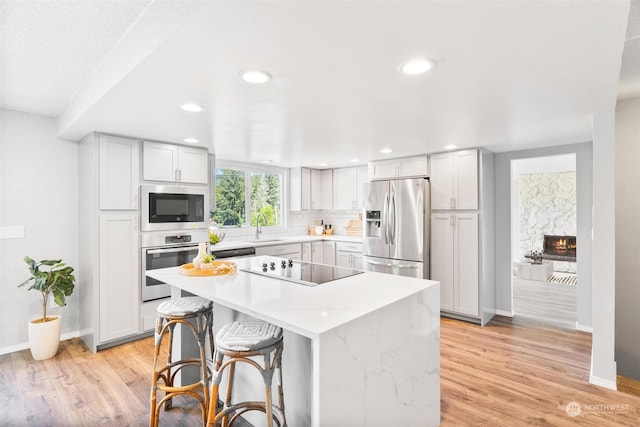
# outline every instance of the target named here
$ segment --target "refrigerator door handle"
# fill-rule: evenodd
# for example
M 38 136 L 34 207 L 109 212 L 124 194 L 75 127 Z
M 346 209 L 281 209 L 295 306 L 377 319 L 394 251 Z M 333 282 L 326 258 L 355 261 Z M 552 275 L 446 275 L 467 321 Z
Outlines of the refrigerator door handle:
M 388 267 L 409 268 L 416 269 L 420 267 L 419 265 L 415 264 L 396 264 L 373 261 L 368 259 L 364 259 L 365 262 L 370 264 L 384 266 Z
M 392 204 L 392 208 L 390 208 L 390 210 L 393 216 L 393 222 L 389 221 L 390 223 L 391 228 L 390 237 L 390 241 L 392 245 L 395 245 L 396 231 L 396 210 L 395 193 L 394 191 L 391 195 L 390 204 Z
M 383 212 L 384 230 L 385 244 L 389 244 L 389 217 L 388 219 L 389 211 L 389 193 L 385 193 Z

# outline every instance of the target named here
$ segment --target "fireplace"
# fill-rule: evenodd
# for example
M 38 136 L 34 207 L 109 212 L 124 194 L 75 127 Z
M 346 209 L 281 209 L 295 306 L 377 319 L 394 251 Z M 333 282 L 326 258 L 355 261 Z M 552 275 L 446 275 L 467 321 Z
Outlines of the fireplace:
M 576 236 L 566 236 L 544 235 L 544 240 L 543 253 L 545 258 L 550 259 L 573 261 L 576 259 Z

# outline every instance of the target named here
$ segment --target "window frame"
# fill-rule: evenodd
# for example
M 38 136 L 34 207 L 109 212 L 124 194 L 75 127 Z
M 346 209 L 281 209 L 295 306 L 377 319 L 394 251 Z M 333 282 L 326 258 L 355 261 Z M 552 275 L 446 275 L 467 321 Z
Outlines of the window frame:
M 280 230 L 286 228 L 289 220 L 289 200 L 288 196 L 289 168 L 244 162 L 221 159 L 216 159 L 213 169 L 212 178 L 212 210 L 216 209 L 217 202 L 216 197 L 216 169 L 229 169 L 242 170 L 245 174 L 245 224 L 240 226 L 234 225 L 222 225 L 218 224 L 218 228 L 233 229 L 249 229 L 253 227 L 250 223 L 251 217 L 251 173 L 259 173 L 276 174 L 280 175 L 280 200 L 281 206 L 280 225 L 264 225 L 270 230 Z

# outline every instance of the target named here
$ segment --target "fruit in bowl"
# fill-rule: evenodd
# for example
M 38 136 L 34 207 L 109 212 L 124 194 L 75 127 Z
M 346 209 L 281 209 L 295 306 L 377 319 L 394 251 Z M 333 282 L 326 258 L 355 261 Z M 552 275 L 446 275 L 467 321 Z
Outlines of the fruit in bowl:
M 212 244 L 216 244 L 223 240 L 226 234 L 224 233 L 219 233 L 221 234 L 215 233 L 209 233 L 209 243 Z

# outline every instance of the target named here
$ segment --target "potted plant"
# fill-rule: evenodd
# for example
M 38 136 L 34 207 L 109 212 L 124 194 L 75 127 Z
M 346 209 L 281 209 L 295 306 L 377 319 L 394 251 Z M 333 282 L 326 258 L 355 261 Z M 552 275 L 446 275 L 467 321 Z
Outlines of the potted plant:
M 30 321 L 28 325 L 29 342 L 32 355 L 35 360 L 43 360 L 54 356 L 57 352 L 60 340 L 60 327 L 61 323 L 59 315 L 47 316 L 47 304 L 52 293 L 55 303 L 59 306 L 65 306 L 66 298 L 73 293 L 75 279 L 72 267 L 68 266 L 60 260 L 42 260 L 37 262 L 25 255 L 24 261 L 28 264 L 31 277 L 17 286 L 21 287 L 31 283 L 29 290 L 36 290 L 40 292 L 42 297 L 42 317 Z

